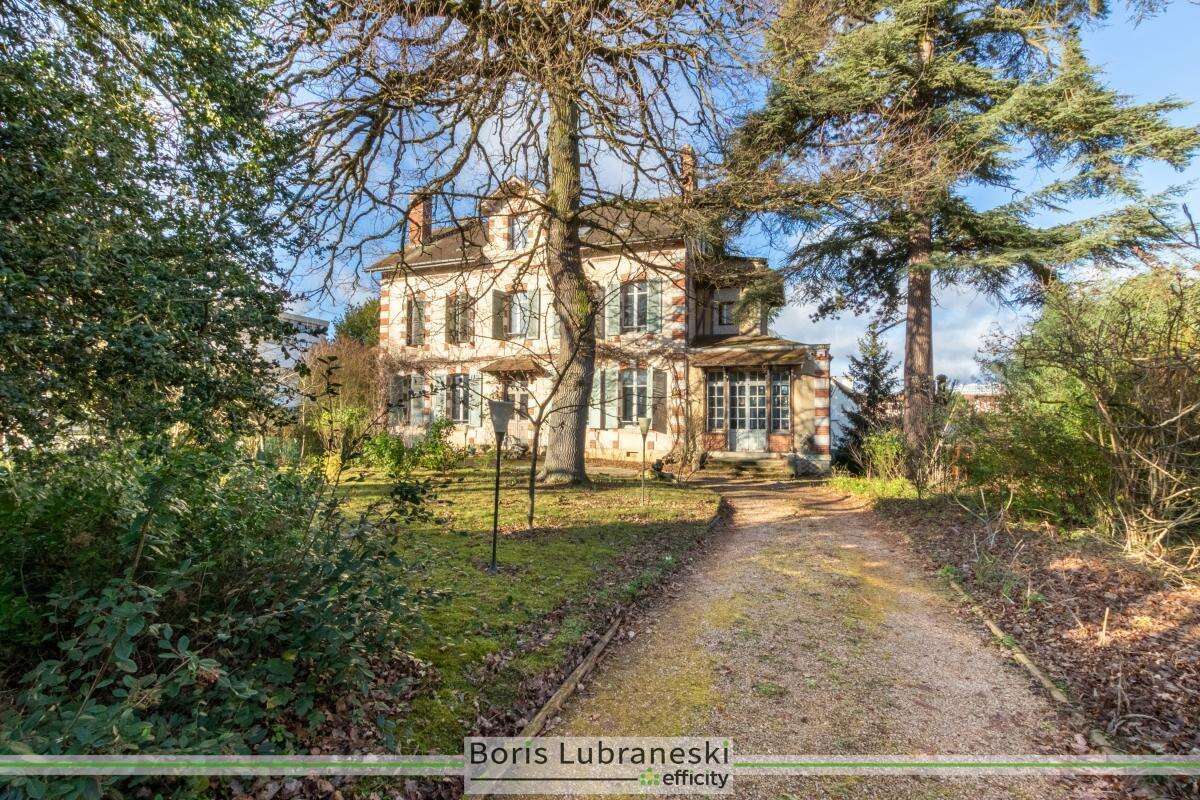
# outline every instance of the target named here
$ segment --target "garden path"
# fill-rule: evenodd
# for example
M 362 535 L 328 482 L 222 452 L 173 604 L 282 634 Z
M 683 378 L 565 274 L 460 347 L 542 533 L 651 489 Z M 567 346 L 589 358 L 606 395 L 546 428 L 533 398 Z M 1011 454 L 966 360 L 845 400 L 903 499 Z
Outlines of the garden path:
M 713 486 L 727 496 L 735 511 L 717 543 L 650 608 L 635 619 L 545 735 L 715 735 L 732 737 L 737 754 L 1023 754 L 1055 751 L 1069 735 L 1052 706 L 977 624 L 959 612 L 949 595 L 880 524 L 863 502 L 842 497 L 819 485 L 734 482 Z M 737 780 L 734 796 L 754 798 L 1049 798 L 1089 793 L 1084 786 L 1070 787 L 1041 779 L 795 778 Z

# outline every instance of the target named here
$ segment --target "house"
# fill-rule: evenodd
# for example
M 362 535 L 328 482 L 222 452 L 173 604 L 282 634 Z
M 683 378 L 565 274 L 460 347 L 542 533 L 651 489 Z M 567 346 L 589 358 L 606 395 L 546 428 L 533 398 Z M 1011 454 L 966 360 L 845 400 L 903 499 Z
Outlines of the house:
M 284 311 L 279 317 L 290 329 L 290 333 L 279 340 L 261 342 L 259 352 L 266 361 L 273 365 L 280 382 L 278 402 L 283 407 L 294 408 L 299 405 L 300 398 L 297 366 L 303 359 L 305 354 L 317 343 L 325 339 L 330 323 L 325 319 Z
M 772 309 L 753 302 L 746 289 L 765 268 L 761 261 L 721 253 L 688 235 L 667 217 L 642 210 L 597 207 L 586 210 L 581 235 L 585 271 L 603 293 L 603 313 L 598 323 L 598 352 L 588 414 L 585 455 L 598 459 L 641 459 L 640 418 L 649 417 L 648 458 L 678 462 L 706 454 L 708 458 L 778 459 L 804 471 L 826 471 L 829 464 L 829 347 L 777 338 L 766 326 Z M 519 419 L 509 427 L 510 438 L 528 442 L 538 410 L 546 405 L 554 379 L 554 358 L 562 347 L 541 247 L 545 233 L 535 189 L 513 182 L 480 203 L 478 216 L 434 228 L 428 198 L 413 200 L 406 251 L 383 258 L 370 268 L 381 277 L 380 342 L 397 366 L 392 385 L 389 426 L 404 436 L 417 436 L 437 417 L 453 420 L 455 439 L 463 445 L 490 445 L 495 437 L 486 421 L 486 397 L 508 398 L 517 405 Z
M 965 400 L 969 408 L 976 413 L 985 413 L 998 411 L 1004 392 L 1003 387 L 997 383 L 987 382 L 972 382 L 955 386 L 954 391 Z

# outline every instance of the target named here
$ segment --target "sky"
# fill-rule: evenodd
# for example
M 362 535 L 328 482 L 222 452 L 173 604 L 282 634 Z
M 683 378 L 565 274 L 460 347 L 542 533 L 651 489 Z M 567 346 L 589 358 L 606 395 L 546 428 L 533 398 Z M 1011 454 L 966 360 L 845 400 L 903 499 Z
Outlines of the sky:
M 1172 123 L 1200 126 L 1200 48 L 1195 44 L 1200 35 L 1200 5 L 1176 0 L 1163 14 L 1136 24 L 1120 9 L 1105 24 L 1085 31 L 1083 39 L 1088 56 L 1101 70 L 1105 83 L 1139 103 L 1171 96 L 1195 104 L 1172 114 Z M 962 383 L 979 377 L 976 357 L 990 334 L 997 331 L 1011 333 L 1027 322 L 1033 310 L 999 306 L 971 289 L 942 289 L 934 300 L 934 371 Z M 831 345 L 834 374 L 843 374 L 870 319 L 846 315 L 836 319 L 811 320 L 812 308 L 789 304 L 774 321 L 773 330 L 781 336 L 803 342 Z M 295 310 L 334 320 L 349 301 L 363 300 L 374 292 L 370 278 L 362 275 L 357 287 L 341 286 L 335 296 L 297 306 Z M 1182 184 L 1200 181 L 1200 161 L 1182 174 L 1162 165 L 1150 165 L 1143 170 L 1144 189 L 1151 193 Z M 782 261 L 782 252 L 773 249 L 765 239 L 736 242 L 737 246 L 749 253 L 766 256 L 773 265 Z M 887 342 L 899 362 L 903 352 L 903 325 L 897 325 L 886 333 Z M 1200 209 L 1200 187 L 1187 192 L 1191 207 Z M 1046 175 L 1026 175 L 1030 189 L 1045 182 Z M 999 201 L 981 194 L 976 198 L 985 206 Z

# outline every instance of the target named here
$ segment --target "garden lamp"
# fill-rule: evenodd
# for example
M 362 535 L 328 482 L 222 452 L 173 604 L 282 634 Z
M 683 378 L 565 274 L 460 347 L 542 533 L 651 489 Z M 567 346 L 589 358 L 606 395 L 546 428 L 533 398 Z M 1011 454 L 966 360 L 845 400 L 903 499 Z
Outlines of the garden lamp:
M 642 439 L 642 459 L 641 482 L 641 501 L 644 506 L 646 503 L 645 479 L 646 477 L 646 443 L 651 421 L 649 417 L 642 416 L 639 420 L 639 428 Z
M 508 401 L 488 399 L 488 403 L 490 416 L 496 437 L 496 462 L 494 492 L 493 532 L 492 543 L 492 554 L 489 572 L 493 573 L 497 571 L 498 514 L 499 503 L 500 481 L 501 453 L 508 426 L 514 413 L 514 404 Z

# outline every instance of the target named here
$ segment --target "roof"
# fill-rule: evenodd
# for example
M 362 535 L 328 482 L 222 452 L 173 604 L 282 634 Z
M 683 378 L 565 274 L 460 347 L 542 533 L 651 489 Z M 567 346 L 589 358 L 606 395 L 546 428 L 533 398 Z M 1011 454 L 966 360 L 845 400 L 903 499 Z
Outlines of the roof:
M 683 238 L 684 232 L 679 223 L 652 209 L 636 209 L 625 207 L 597 206 L 581 211 L 580 239 L 583 247 L 595 249 L 620 248 L 639 243 L 658 242 Z M 401 264 L 416 268 L 436 265 L 471 265 L 481 260 L 487 239 L 485 218 L 474 217 L 460 221 L 457 225 L 433 229 L 428 242 L 406 248 L 404 252 L 388 255 L 368 267 L 368 271 L 385 271 Z
M 544 373 L 545 371 L 541 364 L 531 355 L 516 355 L 499 358 L 480 368 L 481 372 L 494 374 L 503 373 Z
M 691 365 L 699 367 L 785 366 L 808 366 L 812 364 L 811 351 L 814 346 L 764 334 L 741 334 L 727 337 L 699 337 L 695 340 L 690 361 Z

